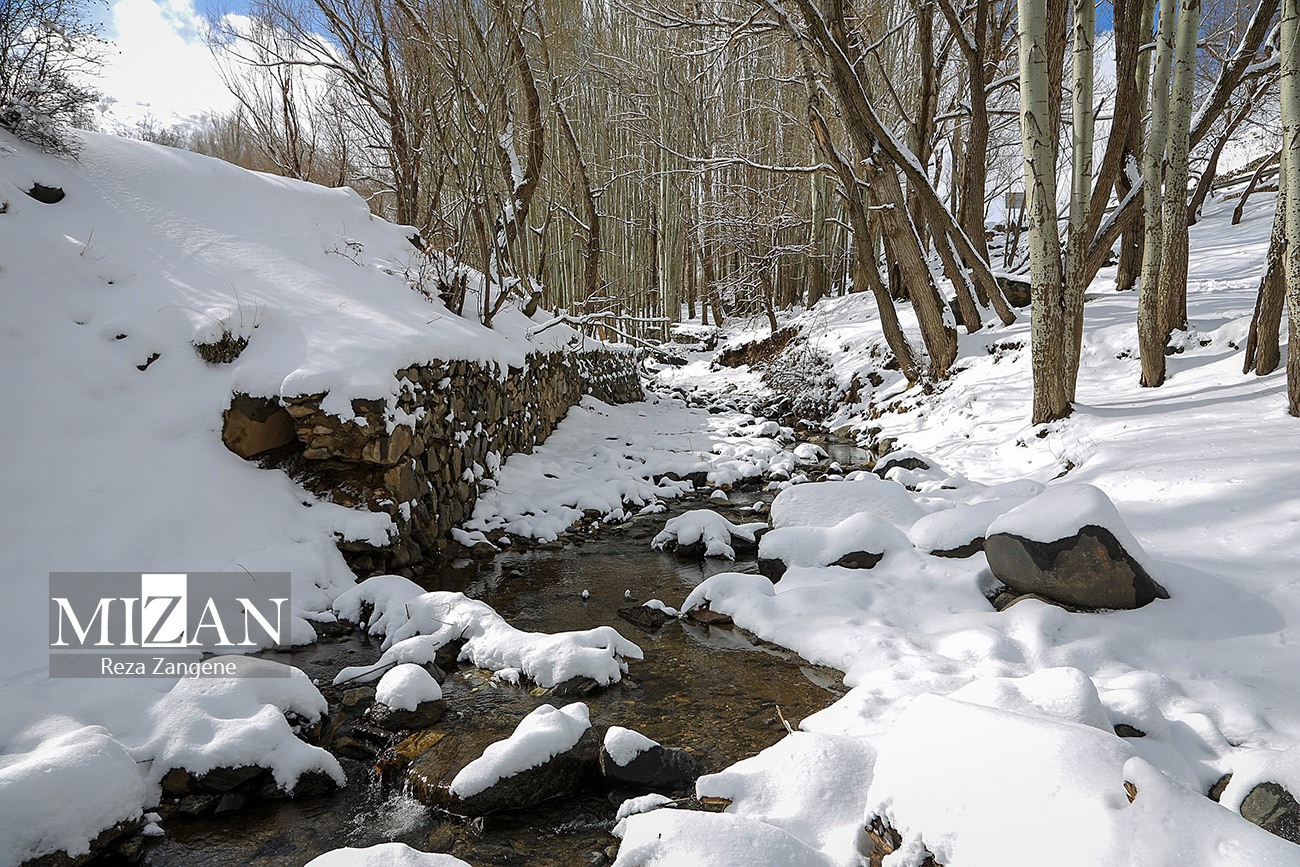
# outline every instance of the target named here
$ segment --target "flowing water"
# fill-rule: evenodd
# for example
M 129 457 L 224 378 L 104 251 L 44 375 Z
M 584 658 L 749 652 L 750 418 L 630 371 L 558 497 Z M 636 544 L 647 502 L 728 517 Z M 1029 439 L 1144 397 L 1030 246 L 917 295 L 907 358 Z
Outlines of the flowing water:
M 519 629 L 553 632 L 611 624 L 642 647 L 646 660 L 632 663 L 624 681 L 589 696 L 570 698 L 532 694 L 527 688 L 494 685 L 482 671 L 453 671 L 444 685 L 449 736 L 477 738 L 474 747 L 508 734 L 523 715 L 541 703 L 587 702 L 595 726 L 625 725 L 665 744 L 694 752 L 704 773 L 717 771 L 778 741 L 785 733 L 783 718 L 792 724 L 833 701 L 840 682 L 838 673 L 801 664 L 796 656 L 751 639 L 738 630 L 672 620 L 653 633 L 618 618 L 617 610 L 655 597 L 677 606 L 692 587 L 714 572 L 728 570 L 755 571 L 753 562 L 686 562 L 649 549 L 649 540 L 671 514 L 708 505 L 740 523 L 753 515 L 741 509 L 754 498 L 733 494 L 733 504 L 682 502 L 666 513 L 636 519 L 555 550 L 504 554 L 488 565 L 464 564 L 428 575 L 422 583 L 430 589 L 456 589 L 483 600 Z M 579 794 L 514 813 L 501 813 L 472 821 L 449 816 L 377 783 L 368 764 L 344 759 L 350 784 L 337 794 L 284 802 L 264 802 L 225 816 L 189 820 L 176 815 L 163 822 L 168 835 L 146 849 L 145 863 L 152 865 L 301 865 L 330 848 L 400 841 L 422 850 L 452 853 L 474 864 L 576 865 L 609 863 L 605 850 L 618 842 L 609 832 L 619 803 L 641 792 L 596 784 Z M 352 633 L 299 652 L 271 655 L 299 667 L 326 684 L 341 667 L 372 661 L 380 652 L 378 644 Z M 857 455 L 836 456 L 847 468 Z

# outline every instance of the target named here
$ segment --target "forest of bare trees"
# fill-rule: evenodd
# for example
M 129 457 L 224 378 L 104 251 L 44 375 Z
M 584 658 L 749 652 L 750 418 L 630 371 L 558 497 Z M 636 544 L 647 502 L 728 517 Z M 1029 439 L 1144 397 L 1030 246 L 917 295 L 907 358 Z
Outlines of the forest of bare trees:
M 1031 315 L 1035 423 L 1070 415 L 1079 374 L 1086 289 L 1106 264 L 1117 265 L 1116 290 L 1137 290 L 1142 385 L 1161 386 L 1171 334 L 1186 327 L 1187 232 L 1213 188 L 1224 147 L 1243 133 L 1278 144 L 1276 155 L 1256 161 L 1245 198 L 1276 172 L 1290 182 L 1300 114 L 1291 74 L 1296 0 L 973 0 L 901 0 L 882 4 L 837 0 L 675 0 L 669 3 L 500 0 L 471 4 L 425 0 L 257 0 L 249 17 L 216 21 L 211 39 L 239 108 L 190 141 L 190 146 L 255 168 L 359 190 L 377 213 L 418 229 L 418 243 L 449 258 L 438 290 L 456 310 L 465 303 L 465 265 L 487 274 L 492 287 L 477 313 L 487 324 L 510 298 L 529 309 L 539 304 L 628 339 L 660 339 L 681 318 L 716 324 L 734 316 L 764 316 L 775 331 L 779 312 L 847 292 L 871 292 L 893 362 L 913 382 L 943 380 L 956 358 L 957 334 Z M 1277 368 L 1285 303 L 1291 341 L 1300 340 L 1300 244 L 1300 197 L 1283 194 L 1245 366 L 1260 375 Z M 1300 352 L 1290 353 L 1290 411 L 1300 414 Z

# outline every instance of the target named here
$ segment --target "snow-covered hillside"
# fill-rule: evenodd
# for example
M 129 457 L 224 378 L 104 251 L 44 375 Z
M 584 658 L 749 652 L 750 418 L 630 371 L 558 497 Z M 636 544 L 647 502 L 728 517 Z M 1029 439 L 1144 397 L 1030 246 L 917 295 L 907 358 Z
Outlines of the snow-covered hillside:
M 292 780 L 303 769 L 338 773 L 332 756 L 298 742 L 281 716 L 263 714 L 268 702 L 292 703 L 291 695 L 262 696 L 240 682 L 225 697 L 168 690 L 172 681 L 55 681 L 46 677 L 46 574 L 55 571 L 291 571 L 299 611 L 320 611 L 352 580 L 334 538 L 385 540 L 390 519 L 317 500 L 280 473 L 266 472 L 228 452 L 221 442 L 222 415 L 234 391 L 266 396 L 329 392 L 326 408 L 351 416 L 351 397 L 390 398 L 397 392 L 394 370 L 434 357 L 519 365 L 526 353 L 556 347 L 574 335 L 562 327 L 528 339 L 533 322 L 508 307 L 489 330 L 476 321 L 472 296 L 462 318 L 408 285 L 424 275 L 408 229 L 374 218 L 357 194 L 244 171 L 217 160 L 134 141 L 88 133 L 78 161 L 51 158 L 0 132 L 0 365 L 6 371 L 0 384 L 0 487 L 6 502 L 0 522 L 0 648 L 0 812 L 5 813 L 0 865 L 84 839 L 117 819 L 139 814 L 160 774 L 148 773 L 149 761 L 186 750 L 205 753 L 190 766 L 260 760 Z M 76 792 L 81 800 L 55 811 L 38 797 L 52 754 L 75 756 L 48 796 Z M 193 346 L 225 338 L 248 343 L 232 364 L 206 365 Z M 63 200 L 47 205 L 26 194 L 35 184 L 63 189 Z M 66 828 L 51 830 L 18 809 L 33 803 L 40 816 L 62 815 Z M 310 640 L 313 631 L 299 618 L 293 640 Z M 309 718 L 322 711 L 309 702 L 298 710 Z M 234 737 L 261 728 L 260 740 Z

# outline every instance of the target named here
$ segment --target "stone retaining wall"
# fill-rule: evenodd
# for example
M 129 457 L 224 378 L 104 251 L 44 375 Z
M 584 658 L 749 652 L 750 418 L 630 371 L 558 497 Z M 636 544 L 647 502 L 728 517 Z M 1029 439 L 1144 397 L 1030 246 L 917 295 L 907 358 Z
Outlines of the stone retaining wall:
M 391 543 L 381 548 L 358 542 L 339 543 L 349 564 L 359 576 L 388 573 L 414 575 L 422 564 L 446 554 L 450 531 L 469 517 L 486 479 L 494 478 L 502 462 L 511 454 L 530 451 L 545 440 L 568 411 L 585 393 L 612 404 L 644 399 L 633 353 L 596 350 L 579 353 L 533 354 L 524 368 L 501 369 L 464 361 L 434 361 L 395 372 L 401 389 L 394 414 L 383 400 L 352 400 L 357 419 L 343 420 L 320 409 L 324 394 L 282 398 L 282 405 L 237 395 L 227 413 L 223 435 L 228 447 L 247 458 L 263 453 L 318 495 L 350 507 L 387 512 L 399 529 Z

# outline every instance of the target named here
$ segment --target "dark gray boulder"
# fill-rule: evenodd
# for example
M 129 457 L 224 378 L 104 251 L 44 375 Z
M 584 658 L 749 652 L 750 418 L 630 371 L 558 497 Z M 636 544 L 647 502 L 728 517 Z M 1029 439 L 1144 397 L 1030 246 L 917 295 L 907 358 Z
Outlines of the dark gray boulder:
M 1049 542 L 1040 542 L 1010 533 L 994 533 L 985 540 L 984 550 L 994 577 L 1020 594 L 1034 594 L 1075 607 L 1089 609 L 1135 609 L 1158 599 L 1169 599 L 1169 594 L 1120 543 L 1112 532 L 1104 527 L 1089 525 L 1081 528 L 1075 535 Z
M 1255 786 L 1247 795 L 1241 805 L 1240 812 L 1243 817 L 1273 834 L 1295 843 L 1300 843 L 1300 803 L 1282 786 L 1273 782 L 1266 782 Z

